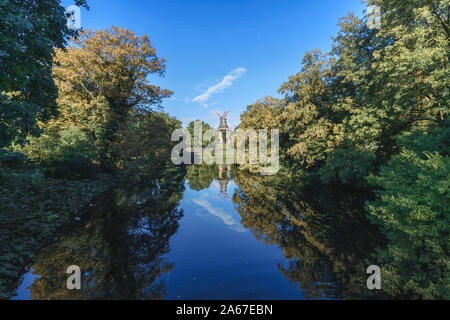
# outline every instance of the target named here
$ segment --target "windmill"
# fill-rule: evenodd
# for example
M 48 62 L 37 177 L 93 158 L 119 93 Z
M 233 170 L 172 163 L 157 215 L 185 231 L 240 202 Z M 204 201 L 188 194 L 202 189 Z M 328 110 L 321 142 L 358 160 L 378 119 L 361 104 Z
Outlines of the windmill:
M 226 199 L 231 200 L 227 193 L 227 187 L 229 186 L 230 182 L 231 181 L 225 180 L 219 180 L 219 182 L 215 181 L 215 186 L 220 190 L 216 197 L 215 196 L 214 200 L 217 200 L 221 194 Z
M 219 178 L 217 181 L 213 181 L 218 190 L 219 188 L 219 192 L 217 195 L 213 200 L 217 200 L 220 195 L 223 195 L 223 197 L 229 200 L 231 200 L 228 195 L 227 193 L 227 189 L 230 184 L 231 180 L 231 170 L 229 166 L 226 169 L 226 176 L 224 180 L 223 177 L 223 168 L 224 167 L 220 166 L 218 167 L 219 171 Z
M 215 110 L 214 111 L 217 115 L 219 118 L 219 119 L 215 125 L 216 127 L 218 123 L 219 125 L 218 129 L 219 133 L 219 138 L 221 143 L 223 143 L 223 136 L 222 132 L 225 132 L 225 137 L 226 135 L 226 133 L 229 129 L 229 127 L 227 123 L 227 114 L 231 111 L 224 112 L 222 115 L 220 114 Z

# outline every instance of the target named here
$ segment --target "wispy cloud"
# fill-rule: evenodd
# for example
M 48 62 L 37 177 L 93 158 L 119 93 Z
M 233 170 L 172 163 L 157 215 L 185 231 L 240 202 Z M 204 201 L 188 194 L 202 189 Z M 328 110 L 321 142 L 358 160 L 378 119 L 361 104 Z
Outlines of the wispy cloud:
M 210 87 L 203 93 L 193 98 L 192 102 L 197 102 L 206 108 L 208 105 L 207 100 L 208 102 L 209 98 L 215 94 L 222 92 L 228 87 L 232 86 L 233 82 L 242 76 L 247 70 L 243 66 L 235 69 L 230 72 L 225 76 L 223 78 L 219 83 L 214 85 Z
M 204 197 L 201 198 L 192 200 L 194 203 L 200 206 L 206 210 L 208 212 L 213 215 L 218 217 L 222 220 L 224 224 L 228 226 L 233 230 L 240 233 L 245 232 L 246 230 L 238 220 L 230 214 L 225 212 L 222 208 L 215 207 L 210 204 Z

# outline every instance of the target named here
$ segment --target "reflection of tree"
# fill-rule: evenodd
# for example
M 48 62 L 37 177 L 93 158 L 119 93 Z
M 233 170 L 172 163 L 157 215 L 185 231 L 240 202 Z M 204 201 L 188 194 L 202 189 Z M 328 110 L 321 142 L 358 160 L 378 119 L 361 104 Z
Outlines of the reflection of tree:
M 366 269 L 369 264 L 366 259 L 370 259 L 379 240 L 379 231 L 367 221 L 363 207 L 364 201 L 368 196 L 358 190 L 333 189 L 324 187 L 303 186 L 293 178 L 279 175 L 272 177 L 263 177 L 244 172 L 240 172 L 235 179 L 239 187 L 233 196 L 233 201 L 242 218 L 242 223 L 253 232 L 256 238 L 265 242 L 279 245 L 285 257 L 291 260 L 287 266 L 279 264 L 279 269 L 290 282 L 298 284 L 306 298 L 359 298 L 370 293 L 366 286 Z
M 193 190 L 200 191 L 209 188 L 212 182 L 216 179 L 219 181 L 228 179 L 229 180 L 233 179 L 234 173 L 236 168 L 234 166 L 220 165 L 208 165 L 205 164 L 201 165 L 191 165 L 187 167 L 186 179 L 188 180 L 189 187 Z
M 193 190 L 200 191 L 209 188 L 211 184 L 217 175 L 217 168 L 213 165 L 192 165 L 187 167 L 186 179 L 188 179 L 189 187 Z
M 178 221 L 183 211 L 176 209 L 183 193 L 183 177 L 172 174 L 168 178 L 162 177 L 145 190 L 131 190 L 124 188 L 115 189 L 99 197 L 94 206 L 77 222 L 62 230 L 57 242 L 41 250 L 34 266 L 34 273 L 41 277 L 30 286 L 32 299 L 162 299 L 165 295 L 165 285 L 160 276 L 174 267 L 162 257 L 169 251 L 169 239 L 178 230 Z M 78 265 L 82 271 L 81 290 L 67 290 L 66 283 L 68 276 L 65 271 L 69 265 Z

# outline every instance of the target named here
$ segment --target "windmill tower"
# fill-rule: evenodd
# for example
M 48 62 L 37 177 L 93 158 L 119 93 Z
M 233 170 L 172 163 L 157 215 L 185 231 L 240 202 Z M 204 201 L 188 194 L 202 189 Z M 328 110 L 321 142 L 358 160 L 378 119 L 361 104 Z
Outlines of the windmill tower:
M 230 166 L 227 166 L 225 170 L 225 178 L 223 178 L 223 173 L 224 169 L 221 165 L 218 167 L 219 171 L 219 178 L 217 181 L 213 181 L 218 190 L 219 188 L 219 192 L 217 195 L 213 200 L 217 200 L 221 194 L 225 199 L 231 200 L 228 195 L 227 193 L 227 189 L 231 182 L 231 170 Z
M 231 111 L 224 112 L 222 115 L 218 113 L 218 112 L 214 110 L 214 111 L 217 115 L 219 118 L 218 123 L 217 121 L 216 125 L 219 124 L 218 130 L 219 132 L 219 142 L 222 143 L 228 143 L 227 138 L 227 131 L 229 131 L 229 127 L 227 123 L 227 114 Z M 225 134 L 225 140 L 224 137 L 224 132 Z

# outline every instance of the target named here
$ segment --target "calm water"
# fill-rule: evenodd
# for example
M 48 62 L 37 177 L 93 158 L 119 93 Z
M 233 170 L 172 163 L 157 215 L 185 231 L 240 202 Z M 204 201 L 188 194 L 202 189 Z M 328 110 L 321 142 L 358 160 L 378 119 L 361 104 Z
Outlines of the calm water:
M 265 178 L 236 170 L 230 167 L 205 167 L 193 166 L 188 168 L 186 175 L 171 173 L 144 186 L 116 188 L 100 196 L 70 224 L 62 229 L 51 244 L 41 249 L 35 262 L 23 277 L 14 299 L 328 299 L 369 298 L 370 291 L 365 288 L 367 261 L 379 241 L 378 232 L 367 221 L 362 207 L 367 196 L 356 190 L 335 190 L 303 185 L 291 177 L 279 176 Z M 71 265 L 78 265 L 82 271 L 81 290 L 66 290 L 66 268 Z

